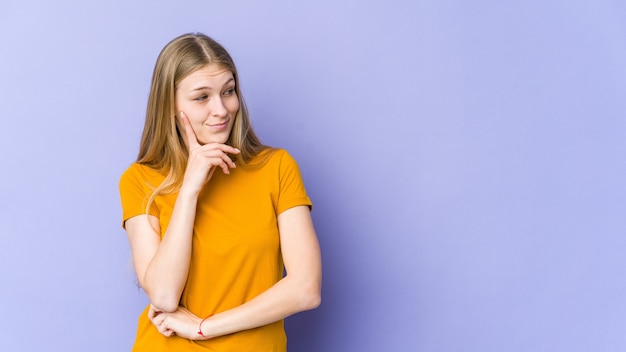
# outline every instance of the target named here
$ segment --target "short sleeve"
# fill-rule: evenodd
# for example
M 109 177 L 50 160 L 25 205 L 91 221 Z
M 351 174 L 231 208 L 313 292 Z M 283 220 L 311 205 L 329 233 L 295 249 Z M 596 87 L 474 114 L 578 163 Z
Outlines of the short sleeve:
M 119 182 L 119 187 L 122 209 L 122 227 L 124 227 L 125 221 L 135 216 L 146 214 L 146 206 L 152 190 L 144 174 L 141 169 L 141 165 L 137 164 L 132 164 L 122 175 Z M 159 211 L 153 202 L 150 209 L 149 214 L 158 217 Z
M 298 165 L 291 155 L 289 155 L 286 151 L 282 151 L 279 166 L 279 189 L 277 205 L 276 209 L 278 214 L 292 207 L 305 205 L 312 209 L 312 203 L 307 195 Z

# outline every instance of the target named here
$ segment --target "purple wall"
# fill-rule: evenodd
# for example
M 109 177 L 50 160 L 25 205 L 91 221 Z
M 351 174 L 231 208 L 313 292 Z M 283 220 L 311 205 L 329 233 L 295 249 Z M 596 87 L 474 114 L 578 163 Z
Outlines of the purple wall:
M 241 70 L 242 84 L 258 133 L 270 144 L 287 148 L 298 159 L 311 197 L 324 260 L 323 306 L 287 320 L 291 351 L 443 351 L 622 351 L 626 349 L 626 154 L 626 7 L 622 1 L 529 1 L 506 5 L 499 1 L 348 1 L 270 2 L 148 1 L 14 1 L 0 3 L 0 98 L 3 108 L 0 144 L 3 188 L 0 198 L 0 335 L 6 351 L 126 351 L 132 344 L 137 316 L 147 301 L 134 285 L 126 234 L 121 230 L 117 178 L 136 156 L 153 62 L 165 42 L 184 32 L 201 31 L 215 37 L 231 51 Z

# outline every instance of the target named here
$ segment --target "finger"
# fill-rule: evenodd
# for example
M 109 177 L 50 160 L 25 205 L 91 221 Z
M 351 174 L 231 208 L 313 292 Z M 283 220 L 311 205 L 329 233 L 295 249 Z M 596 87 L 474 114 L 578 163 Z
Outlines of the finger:
M 182 110 L 180 113 L 180 118 L 183 124 L 187 141 L 187 145 L 189 150 L 190 151 L 200 146 L 199 141 L 198 143 L 197 137 L 193 129 L 189 120 Z
M 223 153 L 218 153 L 216 157 L 215 158 L 216 162 L 224 169 L 225 168 L 227 172 L 229 168 L 236 168 L 236 166 L 234 162 L 227 154 Z
M 171 329 L 168 325 L 166 321 L 164 320 L 158 328 L 163 335 L 167 337 L 174 335 L 174 330 Z
M 209 158 L 219 158 L 229 166 L 232 168 L 236 168 L 236 164 L 234 162 L 227 153 L 236 154 L 241 152 L 237 149 L 223 144 L 213 143 L 211 144 L 202 146 L 202 147 L 195 150 L 196 152 Z M 213 162 L 212 165 L 216 166 Z
M 161 316 L 157 315 L 151 319 L 152 324 L 158 327 L 160 327 L 162 324 L 164 320 L 163 316 Z
M 206 144 L 201 146 L 201 147 L 203 151 L 211 152 L 212 151 L 214 152 L 219 151 L 225 154 L 232 154 L 234 155 L 239 154 L 242 152 L 240 150 L 234 147 L 221 143 L 210 143 Z
M 207 179 L 210 179 L 210 177 L 215 169 L 216 168 L 221 168 L 224 173 L 229 174 L 229 165 L 223 159 L 218 156 L 214 157 L 208 156 L 206 156 L 206 163 L 208 164 L 210 173 L 207 175 Z
M 215 170 L 215 168 L 211 168 L 208 174 L 207 179 L 207 180 L 211 178 Z
M 162 335 L 168 336 L 167 333 L 169 329 L 168 328 L 165 322 L 165 320 L 155 320 L 154 324 L 153 324 Z
M 217 166 L 218 166 L 222 169 L 223 173 L 227 174 L 228 175 L 230 174 L 229 167 L 226 162 L 222 159 L 216 159 L 217 163 L 216 167 Z
M 228 173 L 229 167 L 234 168 L 237 166 L 234 163 L 227 155 L 222 152 L 218 150 L 211 150 L 207 151 L 200 148 L 190 151 L 191 155 L 191 159 L 199 161 L 203 164 L 205 163 L 211 168 L 216 167 L 220 167 L 226 173 Z
M 162 326 L 157 326 L 157 329 L 162 335 L 167 336 L 168 336 L 168 331 L 165 327 L 161 325 Z
M 240 150 L 236 148 L 225 144 L 219 143 L 212 143 L 211 146 L 224 152 L 224 153 L 235 154 L 240 154 L 241 152 Z
M 152 320 L 162 312 L 157 310 L 156 310 L 154 306 L 152 305 L 151 304 L 148 312 L 148 316 L 150 320 Z

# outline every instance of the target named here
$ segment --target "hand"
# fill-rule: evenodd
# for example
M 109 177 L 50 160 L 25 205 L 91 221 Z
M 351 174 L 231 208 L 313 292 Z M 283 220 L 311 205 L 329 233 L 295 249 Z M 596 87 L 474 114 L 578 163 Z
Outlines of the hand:
M 157 309 L 154 305 L 150 304 L 148 312 L 148 317 L 153 324 L 157 328 L 159 332 L 165 336 L 169 337 L 174 335 L 174 331 L 166 327 L 164 323 L 166 317 L 164 312 Z
M 201 319 L 180 305 L 177 310 L 171 313 L 162 312 L 151 305 L 148 313 L 148 317 L 161 334 L 167 337 L 175 335 L 191 340 L 201 340 L 205 338 L 198 334 L 198 330 Z
M 240 154 L 239 150 L 225 144 L 219 143 L 211 143 L 202 145 L 198 142 L 197 137 L 186 115 L 181 111 L 180 116 L 185 133 L 187 145 L 189 153 L 189 157 L 182 185 L 186 185 L 196 192 L 199 192 L 202 188 L 210 179 L 216 167 L 220 167 L 225 174 L 230 174 L 229 168 L 237 167 L 227 153 L 236 154 Z

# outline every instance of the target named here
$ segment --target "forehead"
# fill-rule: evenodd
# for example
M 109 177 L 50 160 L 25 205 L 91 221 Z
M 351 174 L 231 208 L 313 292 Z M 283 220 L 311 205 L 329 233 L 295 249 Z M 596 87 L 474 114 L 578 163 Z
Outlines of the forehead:
M 194 71 L 181 80 L 177 87 L 182 90 L 204 88 L 220 88 L 225 84 L 235 79 L 233 73 L 227 68 L 214 64 L 208 64 Z

